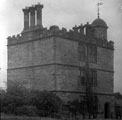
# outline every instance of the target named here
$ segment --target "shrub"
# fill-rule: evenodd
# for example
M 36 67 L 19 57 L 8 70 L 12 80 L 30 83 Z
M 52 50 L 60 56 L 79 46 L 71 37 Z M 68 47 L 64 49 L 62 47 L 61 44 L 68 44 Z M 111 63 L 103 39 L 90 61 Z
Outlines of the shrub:
M 58 115 L 62 104 L 62 103 L 61 99 L 55 94 L 51 92 L 43 91 L 42 92 L 33 90 L 28 90 L 21 85 L 15 82 L 15 83 L 12 82 L 9 86 L 7 90 L 7 91 L 2 98 L 2 102 L 1 107 L 2 105 L 2 110 L 3 112 L 8 114 L 23 115 L 23 114 L 29 116 L 33 116 L 37 115 L 46 117 L 47 116 L 55 117 L 57 113 Z
M 17 115 L 21 115 L 32 116 L 38 116 L 38 111 L 36 107 L 34 106 L 29 106 L 23 105 L 25 106 L 17 107 L 15 109 L 15 113 L 13 114 Z
M 6 93 L 6 91 L 2 89 L 0 89 L 0 112 L 4 112 L 2 110 L 2 104 L 4 100 L 3 99 Z
M 45 91 L 41 92 L 36 92 L 35 96 L 33 96 L 32 100 L 32 104 L 36 106 L 39 111 L 39 115 L 43 117 L 49 116 L 54 117 L 57 112 L 58 114 L 61 108 L 62 104 L 62 103 L 61 99 L 53 93 Z

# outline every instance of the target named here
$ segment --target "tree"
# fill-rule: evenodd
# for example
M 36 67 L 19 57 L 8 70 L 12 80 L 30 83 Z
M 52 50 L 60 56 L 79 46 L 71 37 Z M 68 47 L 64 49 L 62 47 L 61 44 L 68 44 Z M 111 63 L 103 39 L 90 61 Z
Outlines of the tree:
M 19 115 L 36 116 L 34 115 L 45 116 L 45 117 L 48 116 L 55 117 L 59 112 L 61 108 L 62 104 L 62 100 L 55 94 L 51 92 L 46 91 L 42 91 L 27 89 L 21 84 L 17 82 L 13 81 L 9 86 L 6 93 L 5 94 L 3 98 L 2 96 L 2 110 L 4 113 L 11 114 Z
M 6 92 L 5 91 L 3 96 L 2 94 L 2 98 L 1 105 L 2 112 L 6 113 L 10 114 L 8 113 L 13 114 L 15 114 L 16 110 L 15 111 L 16 107 L 18 107 L 22 106 L 26 104 L 27 100 L 24 99 L 28 97 L 24 97 L 27 95 L 27 91 L 24 87 L 20 86 L 17 82 L 11 82 L 11 84 L 8 88 Z
M 57 96 L 55 96 L 57 95 L 51 92 L 45 91 L 40 92 L 38 91 L 33 91 L 34 93 L 32 96 L 32 103 L 35 107 L 36 106 L 40 113 L 38 114 L 41 116 L 45 116 L 45 117 L 49 116 L 53 117 L 60 111 L 62 104 L 62 100 Z
M 86 105 L 85 101 L 81 100 L 83 101 L 80 100 L 79 102 L 79 99 L 77 99 L 75 100 L 68 103 L 69 108 L 68 106 L 70 113 L 71 111 L 72 117 L 76 117 L 77 114 L 82 114 L 83 116 L 84 117 L 85 117 L 86 111 Z
M 6 91 L 5 90 L 1 88 L 0 91 L 0 112 L 2 113 L 3 112 L 2 109 L 2 104 L 4 100 L 3 99 L 6 93 Z

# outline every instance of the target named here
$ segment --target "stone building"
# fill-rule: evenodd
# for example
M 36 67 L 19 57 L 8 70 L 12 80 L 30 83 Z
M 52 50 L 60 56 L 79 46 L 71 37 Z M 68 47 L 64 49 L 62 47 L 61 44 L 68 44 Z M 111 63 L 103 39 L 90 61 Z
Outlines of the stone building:
M 120 118 L 121 120 L 122 116 L 122 95 L 118 92 L 119 93 L 114 93 L 115 99 L 115 113 L 116 119 L 119 119 Z
M 75 26 L 70 30 L 68 30 L 65 28 L 60 29 L 58 26 L 54 25 L 48 29 L 42 26 L 42 11 L 43 5 L 38 4 L 34 6 L 23 8 L 24 18 L 24 28 L 22 32 L 16 36 L 8 37 L 8 71 L 7 69 L 8 87 L 14 81 L 19 82 L 28 88 L 41 90 L 46 90 L 54 92 L 62 98 L 66 102 L 80 97 L 81 99 L 85 96 L 86 92 L 86 84 L 90 82 L 90 90 L 91 94 L 97 96 L 98 102 L 98 110 L 99 114 L 103 117 L 109 118 L 114 111 L 113 92 L 113 82 L 114 70 L 113 66 L 114 50 L 114 44 L 112 41 L 108 41 L 107 36 L 107 31 L 108 27 L 105 21 L 100 18 L 95 19 L 91 24 L 87 23 L 83 25 Z

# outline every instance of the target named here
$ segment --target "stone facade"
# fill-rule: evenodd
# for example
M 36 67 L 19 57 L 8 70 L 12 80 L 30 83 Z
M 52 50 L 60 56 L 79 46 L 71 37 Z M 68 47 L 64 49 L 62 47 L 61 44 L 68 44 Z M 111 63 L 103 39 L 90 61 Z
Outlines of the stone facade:
M 16 81 L 21 83 L 28 88 L 41 90 L 46 90 L 54 92 L 58 95 L 66 102 L 75 99 L 80 97 L 78 96 L 84 96 L 86 91 L 86 87 L 83 83 L 84 71 L 86 64 L 89 70 L 93 71 L 90 78 L 91 82 L 92 91 L 94 95 L 97 95 L 99 103 L 99 112 L 104 118 L 105 109 L 110 109 L 107 114 L 109 118 L 114 111 L 113 106 L 114 105 L 113 100 L 113 81 L 114 71 L 113 65 L 114 53 L 114 46 L 112 41 L 107 41 L 107 27 L 106 23 L 102 19 L 98 18 L 91 24 L 87 23 L 88 24 L 73 27 L 69 32 L 66 28 L 59 29 L 59 27 L 54 25 L 48 29 L 43 27 L 41 17 L 40 18 L 38 13 L 37 17 L 37 25 L 35 25 L 34 15 L 35 15 L 33 10 L 37 10 L 40 14 L 42 11 L 43 5 L 38 4 L 38 5 L 23 9 L 24 15 L 24 28 L 21 34 L 16 36 L 8 37 L 8 68 L 7 72 L 8 84 L 8 88 L 11 81 Z M 30 19 L 31 25 L 28 24 L 29 20 L 29 11 L 30 13 Z M 104 107 L 107 102 L 109 108 Z M 85 83 L 87 82 L 85 78 Z
M 118 93 L 114 93 L 115 99 L 115 113 L 116 119 L 121 119 L 122 117 L 122 94 Z

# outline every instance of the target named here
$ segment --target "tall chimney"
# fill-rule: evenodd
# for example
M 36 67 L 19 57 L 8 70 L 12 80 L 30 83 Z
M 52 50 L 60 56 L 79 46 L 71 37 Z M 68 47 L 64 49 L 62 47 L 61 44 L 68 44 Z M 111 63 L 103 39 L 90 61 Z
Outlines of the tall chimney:
M 26 7 L 27 8 L 23 9 L 24 17 L 24 30 L 30 29 L 29 28 L 29 9 Z
M 43 5 L 41 5 L 40 3 L 35 6 L 37 11 L 37 26 L 42 26 L 42 11 Z
M 35 6 L 31 6 L 33 7 L 29 7 L 30 17 L 30 27 L 34 27 L 35 25 Z

